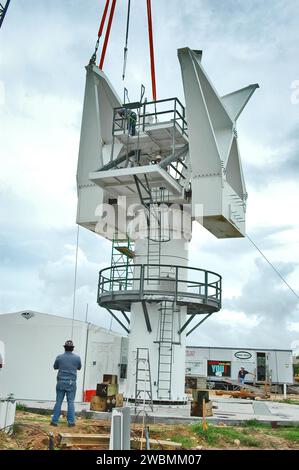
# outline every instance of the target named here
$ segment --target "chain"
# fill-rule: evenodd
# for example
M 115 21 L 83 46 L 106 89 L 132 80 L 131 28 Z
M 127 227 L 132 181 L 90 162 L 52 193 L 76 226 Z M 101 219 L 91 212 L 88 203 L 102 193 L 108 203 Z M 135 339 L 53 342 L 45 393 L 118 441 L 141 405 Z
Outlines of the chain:
M 98 38 L 96 42 L 95 49 L 94 53 L 93 54 L 90 59 L 89 64 L 90 65 L 92 65 L 96 63 L 97 53 L 99 46 L 99 42 L 100 38 Z

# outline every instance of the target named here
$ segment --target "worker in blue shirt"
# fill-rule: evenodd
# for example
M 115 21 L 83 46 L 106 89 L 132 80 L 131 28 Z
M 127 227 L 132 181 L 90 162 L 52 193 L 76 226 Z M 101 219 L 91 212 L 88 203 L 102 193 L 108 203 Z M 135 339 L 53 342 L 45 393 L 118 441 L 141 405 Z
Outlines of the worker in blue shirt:
M 120 116 L 126 120 L 127 120 L 127 126 L 129 134 L 130 135 L 135 137 L 136 131 L 137 114 L 136 113 L 129 109 L 124 107 L 125 108 L 121 108 L 118 112 Z
M 238 373 L 238 379 L 239 383 L 244 384 L 245 380 L 247 374 L 253 375 L 255 375 L 251 373 L 244 369 L 246 368 L 242 367 L 241 367 Z
M 72 341 L 68 340 L 64 345 L 65 353 L 57 356 L 53 366 L 56 371 L 58 369 L 56 391 L 56 402 L 53 413 L 51 424 L 53 426 L 57 426 L 60 416 L 62 403 L 66 395 L 68 405 L 67 412 L 67 419 L 69 427 L 75 426 L 75 412 L 74 401 L 76 393 L 76 388 L 77 370 L 81 370 L 81 360 L 79 356 L 73 353 L 74 345 Z

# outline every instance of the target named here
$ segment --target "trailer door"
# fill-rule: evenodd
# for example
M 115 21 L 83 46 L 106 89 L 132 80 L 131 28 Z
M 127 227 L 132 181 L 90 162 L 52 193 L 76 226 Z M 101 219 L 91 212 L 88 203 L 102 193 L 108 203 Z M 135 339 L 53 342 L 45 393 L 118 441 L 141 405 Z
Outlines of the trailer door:
M 266 353 L 264 352 L 257 352 L 257 376 L 256 378 L 258 382 L 261 381 L 265 381 L 266 379 Z

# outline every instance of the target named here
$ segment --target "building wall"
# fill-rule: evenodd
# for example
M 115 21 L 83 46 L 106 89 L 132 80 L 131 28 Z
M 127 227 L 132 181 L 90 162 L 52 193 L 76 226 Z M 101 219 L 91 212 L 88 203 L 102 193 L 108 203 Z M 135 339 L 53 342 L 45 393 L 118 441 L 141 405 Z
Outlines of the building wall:
M 64 352 L 63 345 L 66 340 L 71 338 L 72 323 L 70 319 L 44 314 L 36 313 L 28 320 L 19 313 L 10 314 L 0 315 L 0 341 L 4 341 L 5 349 L 5 364 L 0 374 L 0 397 L 13 393 L 16 398 L 34 400 L 54 400 L 56 392 L 56 378 L 57 372 L 53 368 L 53 364 L 57 355 Z M 106 330 L 75 320 L 73 338 L 75 348 L 74 352 L 81 356 L 82 364 L 82 370 L 78 372 L 76 401 L 82 401 L 83 395 L 83 386 L 85 381 L 84 389 L 95 388 L 96 383 L 100 381 L 103 373 L 118 373 L 118 364 L 120 360 L 120 349 L 121 335 Z M 86 372 L 84 372 L 86 344 L 87 350 Z M 90 334 L 87 346 L 87 332 L 88 328 Z
M 102 381 L 104 374 L 108 374 L 119 375 L 120 367 L 119 368 L 121 351 L 121 340 L 122 336 L 115 333 L 108 332 L 108 331 L 94 325 L 88 325 L 88 334 L 86 364 L 86 371 L 84 381 L 84 389 L 87 390 L 96 388 L 96 384 Z

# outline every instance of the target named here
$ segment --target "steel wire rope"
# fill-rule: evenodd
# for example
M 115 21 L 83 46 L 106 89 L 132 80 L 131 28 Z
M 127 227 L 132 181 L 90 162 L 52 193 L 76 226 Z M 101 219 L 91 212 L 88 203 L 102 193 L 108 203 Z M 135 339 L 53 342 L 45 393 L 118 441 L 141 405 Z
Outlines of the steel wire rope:
M 283 275 L 280 272 L 272 263 L 266 256 L 262 251 L 251 238 L 247 233 L 246 236 L 247 238 L 251 243 L 257 250 L 260 254 L 266 261 L 270 266 L 283 282 L 296 297 L 299 301 L 299 296 L 296 292 L 287 281 Z

